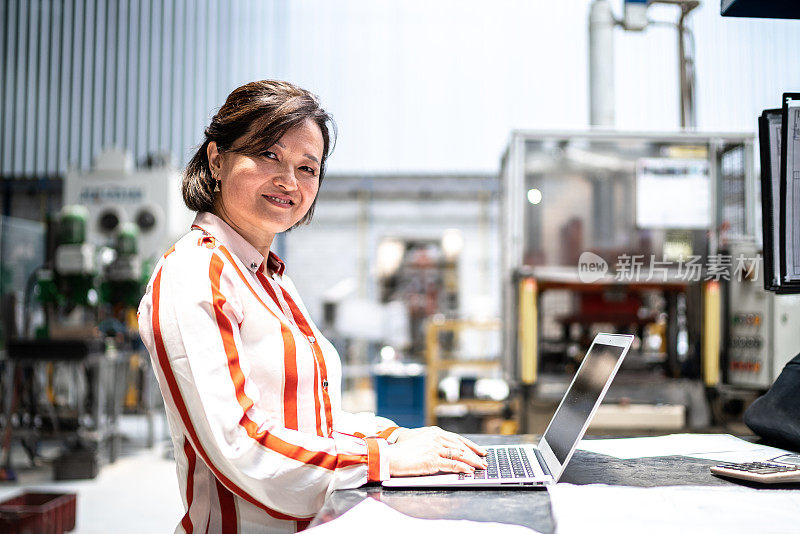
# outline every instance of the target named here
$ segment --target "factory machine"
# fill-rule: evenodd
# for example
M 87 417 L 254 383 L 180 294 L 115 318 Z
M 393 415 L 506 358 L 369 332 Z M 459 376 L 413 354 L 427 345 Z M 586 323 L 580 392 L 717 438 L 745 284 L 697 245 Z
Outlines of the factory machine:
M 134 223 L 138 229 L 139 235 L 137 240 L 138 254 L 145 259 L 156 258 L 165 251 L 175 237 L 185 233 L 191 221 L 191 214 L 183 204 L 180 192 L 180 174 L 169 161 L 168 157 L 153 156 L 146 167 L 134 169 L 132 158 L 126 151 L 111 149 L 100 154 L 89 172 L 72 171 L 65 176 L 64 189 L 64 205 L 84 205 L 88 211 L 87 237 L 89 242 L 104 245 L 113 242 L 116 233 L 124 223 Z
M 100 154 L 90 172 L 72 171 L 64 177 L 64 208 L 48 222 L 44 264 L 31 274 L 23 301 L 23 325 L 15 339 L 8 339 L 4 410 L 6 424 L 3 442 L 6 472 L 10 472 L 10 441 L 18 436 L 32 460 L 37 456 L 40 439 L 55 438 L 67 444 L 54 466 L 56 479 L 82 478 L 96 474 L 101 445 L 109 445 L 109 457 L 114 460 L 119 448 L 118 417 L 123 407 L 150 415 L 150 441 L 154 440 L 152 416 L 152 375 L 137 332 L 136 310 L 155 261 L 191 223 L 191 213 L 183 206 L 180 196 L 180 174 L 163 158 L 152 158 L 147 167 L 134 169 L 130 155 L 115 149 Z
M 191 212 L 183 205 L 180 193 L 180 175 L 166 156 L 152 155 L 144 167 L 134 168 L 130 153 L 117 149 L 108 149 L 98 156 L 89 172 L 71 171 L 64 177 L 64 210 L 54 225 L 55 243 L 50 243 L 54 260 L 54 277 L 64 282 L 54 288 L 51 284 L 44 293 L 40 292 L 40 301 L 45 302 L 44 295 L 50 292 L 61 298 L 78 288 L 84 294 L 79 303 L 94 309 L 94 317 L 85 322 L 87 328 L 98 328 L 106 338 L 115 336 L 132 347 L 138 345 L 136 311 L 150 273 L 156 260 L 178 236 L 186 231 L 191 223 Z M 48 320 L 49 337 L 64 337 L 58 327 L 53 331 L 54 321 Z M 40 286 L 43 290 L 50 274 L 44 269 Z
M 90 338 L 100 330 L 118 332 L 127 329 L 135 331 L 135 311 L 154 262 L 176 237 L 187 230 L 192 214 L 183 206 L 180 196 L 180 175 L 165 158 L 153 157 L 146 168 L 134 169 L 131 155 L 119 149 L 109 149 L 99 155 L 89 172 L 72 170 L 64 178 L 64 209 L 49 221 L 45 264 L 34 273 L 36 300 L 45 307 L 44 321 L 34 327 L 26 326 L 24 336 L 40 339 Z M 123 325 L 110 325 L 108 321 L 117 321 Z
M 523 395 L 522 430 L 538 432 L 538 421 L 547 421 L 548 398 L 557 398 L 588 347 L 588 342 L 598 330 L 634 333 L 637 340 L 593 425 L 610 430 L 660 431 L 699 428 L 725 422 L 724 406 L 732 399 L 744 401 L 769 387 L 783 366 L 797 352 L 800 342 L 793 326 L 800 318 L 800 302 L 795 295 L 769 295 L 763 288 L 757 195 L 753 169 L 753 135 L 735 134 L 613 132 L 608 130 L 581 132 L 514 131 L 502 163 L 503 197 L 502 237 L 504 354 L 506 370 Z
M 94 250 L 102 276 L 98 289 L 100 298 L 106 306 L 100 317 L 101 325 L 119 331 L 121 326 L 135 333 L 136 327 L 136 309 L 147 279 L 156 260 L 176 238 L 186 231 L 191 223 L 191 213 L 183 204 L 180 193 L 180 175 L 166 156 L 155 155 L 150 158 L 146 166 L 134 169 L 132 158 L 127 152 L 117 149 L 109 149 L 100 154 L 89 172 L 72 171 L 66 175 L 64 185 L 64 206 L 81 206 L 85 211 L 85 246 Z
M 764 274 L 763 261 L 753 267 L 754 276 L 740 276 L 735 272 L 728 283 L 724 330 L 723 383 L 735 388 L 759 392 L 768 389 L 774 382 L 787 362 L 800 352 L 800 336 L 796 325 L 800 324 L 800 294 L 780 294 L 765 290 L 763 280 Z M 761 247 L 754 241 L 748 242 L 743 241 L 730 244 L 731 257 L 755 257 L 761 253 Z

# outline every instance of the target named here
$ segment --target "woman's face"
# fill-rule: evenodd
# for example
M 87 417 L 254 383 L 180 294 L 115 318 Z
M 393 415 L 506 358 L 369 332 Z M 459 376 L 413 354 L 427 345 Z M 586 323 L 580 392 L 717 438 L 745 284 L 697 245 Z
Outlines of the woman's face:
M 219 153 L 215 143 L 209 143 L 208 148 L 209 163 L 212 171 L 220 182 L 220 187 L 215 204 L 217 214 L 227 222 L 257 248 L 268 247 L 275 235 L 292 227 L 304 217 L 313 203 L 319 188 L 319 173 L 324 147 L 324 141 L 319 126 L 311 120 L 307 120 L 289 130 L 266 152 L 259 156 L 244 155 L 234 152 Z

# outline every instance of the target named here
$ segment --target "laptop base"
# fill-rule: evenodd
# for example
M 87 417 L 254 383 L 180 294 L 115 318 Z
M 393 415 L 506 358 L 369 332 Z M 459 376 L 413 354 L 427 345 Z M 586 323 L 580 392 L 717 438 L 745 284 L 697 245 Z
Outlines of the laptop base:
M 396 477 L 382 482 L 382 486 L 386 488 L 499 488 L 507 489 L 518 488 L 542 488 L 554 482 L 553 477 L 544 471 L 538 450 L 533 445 L 517 444 L 487 446 L 487 470 L 478 470 L 473 474 L 443 474 L 424 476 Z

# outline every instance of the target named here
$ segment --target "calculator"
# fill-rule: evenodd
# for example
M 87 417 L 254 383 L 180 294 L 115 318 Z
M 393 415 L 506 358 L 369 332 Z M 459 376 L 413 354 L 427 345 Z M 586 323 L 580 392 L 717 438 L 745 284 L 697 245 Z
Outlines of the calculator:
M 772 461 L 766 462 L 732 463 L 725 463 L 710 467 L 710 471 L 714 474 L 720 476 L 740 479 L 767 484 L 788 483 L 800 483 L 800 465 L 794 465 Z

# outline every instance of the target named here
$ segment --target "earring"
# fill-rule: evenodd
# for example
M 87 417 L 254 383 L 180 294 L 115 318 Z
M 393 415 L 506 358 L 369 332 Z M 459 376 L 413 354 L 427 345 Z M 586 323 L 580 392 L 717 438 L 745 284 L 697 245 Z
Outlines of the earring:
M 215 185 L 214 192 L 219 192 L 220 190 L 221 181 L 217 179 L 216 181 L 215 179 Z

